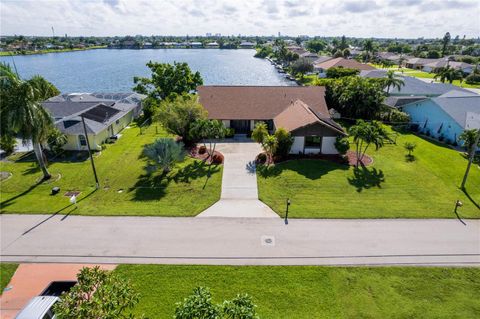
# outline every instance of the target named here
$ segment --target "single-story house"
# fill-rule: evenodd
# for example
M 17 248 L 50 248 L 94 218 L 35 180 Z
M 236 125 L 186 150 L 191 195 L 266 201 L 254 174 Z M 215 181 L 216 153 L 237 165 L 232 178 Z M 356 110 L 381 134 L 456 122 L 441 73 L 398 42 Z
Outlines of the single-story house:
M 318 73 L 320 77 L 326 77 L 326 71 L 331 68 L 336 67 L 340 67 L 360 70 L 375 70 L 375 68 L 367 64 L 361 63 L 355 60 L 351 59 L 347 59 L 341 57 L 335 58 L 319 63 L 314 64 L 314 68 Z
M 380 69 L 375 69 L 373 70 L 361 70 L 359 74 L 360 77 L 369 78 L 382 78 L 386 77 L 388 71 Z
M 90 148 L 94 150 L 101 150 L 101 144 L 105 143 L 107 139 L 117 134 L 121 131 L 136 118 L 139 116 L 142 110 L 142 101 L 146 96 L 136 93 L 71 93 L 53 97 L 42 103 L 44 108 L 48 110 L 53 118 L 56 126 L 59 130 L 67 136 L 67 143 L 64 147 L 65 150 L 87 150 L 87 143 L 80 115 L 84 117 Z
M 307 52 L 300 54 L 299 57 L 302 58 L 306 59 L 312 63 L 318 59 L 320 57 L 315 53 L 310 52 Z
M 310 52 L 299 46 L 287 46 L 286 49 L 291 52 L 296 53 L 300 56 L 301 55 Z
M 246 41 L 240 43 L 240 48 L 248 49 L 249 48 L 254 48 L 256 44 L 257 43 Z
M 211 42 L 207 44 L 207 47 L 210 48 L 218 48 L 219 46 L 219 44 L 218 43 L 214 41 L 215 42 Z
M 437 97 L 429 98 L 404 104 L 399 108 L 403 111 L 409 114 L 411 118 L 411 122 L 418 125 L 420 131 L 427 133 L 436 138 L 439 138 L 452 143 L 458 140 L 459 135 L 465 130 L 470 129 L 480 129 L 480 96 L 472 92 L 466 91 L 453 90 Z
M 400 78 L 403 80 L 404 84 L 400 89 L 391 87 L 388 95 L 393 96 L 423 96 L 432 97 L 439 96 L 453 90 L 468 92 L 471 92 L 467 90 L 448 83 L 427 82 L 423 80 L 414 77 L 404 76 Z
M 405 61 L 405 67 L 409 68 L 414 69 L 422 70 L 426 64 L 433 63 L 440 59 L 433 59 L 419 58 L 413 57 L 415 58 L 410 58 Z
M 290 153 L 311 153 L 336 154 L 337 150 L 334 145 L 336 137 L 345 133 L 341 126 L 334 121 L 329 113 L 325 99 L 325 88 L 318 86 L 295 87 L 283 86 L 199 86 L 197 89 L 200 102 L 208 112 L 208 117 L 212 119 L 221 120 L 226 127 L 234 128 L 236 134 L 249 134 L 258 122 L 265 122 L 271 132 L 281 127 L 289 131 L 294 138 L 294 143 Z
M 448 66 L 451 68 L 456 69 L 468 74 L 472 73 L 474 69 L 474 65 L 463 62 L 449 61 L 445 59 L 439 59 L 436 61 L 428 63 L 423 66 L 423 71 L 428 72 L 436 72 L 441 68 L 447 67 Z

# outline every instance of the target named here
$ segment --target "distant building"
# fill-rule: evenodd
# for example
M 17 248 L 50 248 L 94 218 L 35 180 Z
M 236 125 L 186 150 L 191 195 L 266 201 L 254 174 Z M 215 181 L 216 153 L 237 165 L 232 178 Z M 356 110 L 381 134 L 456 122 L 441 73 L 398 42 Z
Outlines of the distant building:
M 257 43 L 245 41 L 240 43 L 240 48 L 244 48 L 245 49 L 250 48 L 254 48 L 256 44 Z
M 335 67 L 340 67 L 353 69 L 360 70 L 375 70 L 375 68 L 367 64 L 361 63 L 355 60 L 342 58 L 336 58 L 330 59 L 324 62 L 314 64 L 314 70 L 318 73 L 319 77 L 326 77 L 326 73 L 328 69 Z
M 219 44 L 215 41 L 213 42 L 211 42 L 207 44 L 207 47 L 210 48 L 218 48 L 219 46 Z

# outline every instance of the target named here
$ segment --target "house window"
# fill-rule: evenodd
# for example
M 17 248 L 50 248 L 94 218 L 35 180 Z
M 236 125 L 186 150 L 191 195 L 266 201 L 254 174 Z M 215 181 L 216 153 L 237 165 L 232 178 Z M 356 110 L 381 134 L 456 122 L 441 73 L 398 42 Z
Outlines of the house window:
M 305 139 L 305 147 L 312 148 L 321 148 L 321 144 L 322 138 L 321 136 L 306 136 Z
M 78 136 L 79 140 L 80 146 L 86 146 L 87 144 L 86 139 L 84 135 L 80 135 Z

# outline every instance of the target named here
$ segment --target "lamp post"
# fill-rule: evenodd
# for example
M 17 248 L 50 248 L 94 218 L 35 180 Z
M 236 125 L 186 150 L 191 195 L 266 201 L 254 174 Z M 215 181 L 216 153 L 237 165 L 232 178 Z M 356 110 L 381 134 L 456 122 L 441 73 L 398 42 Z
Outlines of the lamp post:
M 463 204 L 460 200 L 456 200 L 455 205 L 455 209 L 454 211 L 456 215 L 457 213 L 457 209 L 458 207 L 462 207 L 463 205 Z
M 89 155 L 95 179 L 96 185 L 96 189 L 98 189 L 100 187 L 99 182 L 97 175 L 93 157 L 90 147 L 85 121 L 83 115 L 79 116 L 81 117 L 84 130 L 85 139 L 86 139 L 87 148 Z
M 286 209 L 285 224 L 288 224 L 288 217 L 289 207 L 291 203 L 290 199 L 288 198 L 287 197 L 286 205 Z

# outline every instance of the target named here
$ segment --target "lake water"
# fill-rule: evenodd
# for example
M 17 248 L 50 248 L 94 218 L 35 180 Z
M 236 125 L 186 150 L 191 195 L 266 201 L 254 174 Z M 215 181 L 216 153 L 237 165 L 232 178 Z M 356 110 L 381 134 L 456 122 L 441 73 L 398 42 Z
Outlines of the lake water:
M 111 49 L 94 50 L 13 57 L 19 74 L 24 78 L 28 78 L 36 74 L 40 74 L 55 85 L 61 92 L 126 92 L 131 91 L 134 76 L 149 76 L 150 72 L 145 64 L 150 60 L 163 63 L 187 62 L 192 70 L 200 72 L 205 84 L 212 85 L 296 85 L 295 83 L 287 80 L 266 60 L 252 57 L 256 51 L 243 49 L 238 50 L 202 49 L 147 49 L 143 50 Z M 12 64 L 12 57 L 0 57 L 0 61 Z

